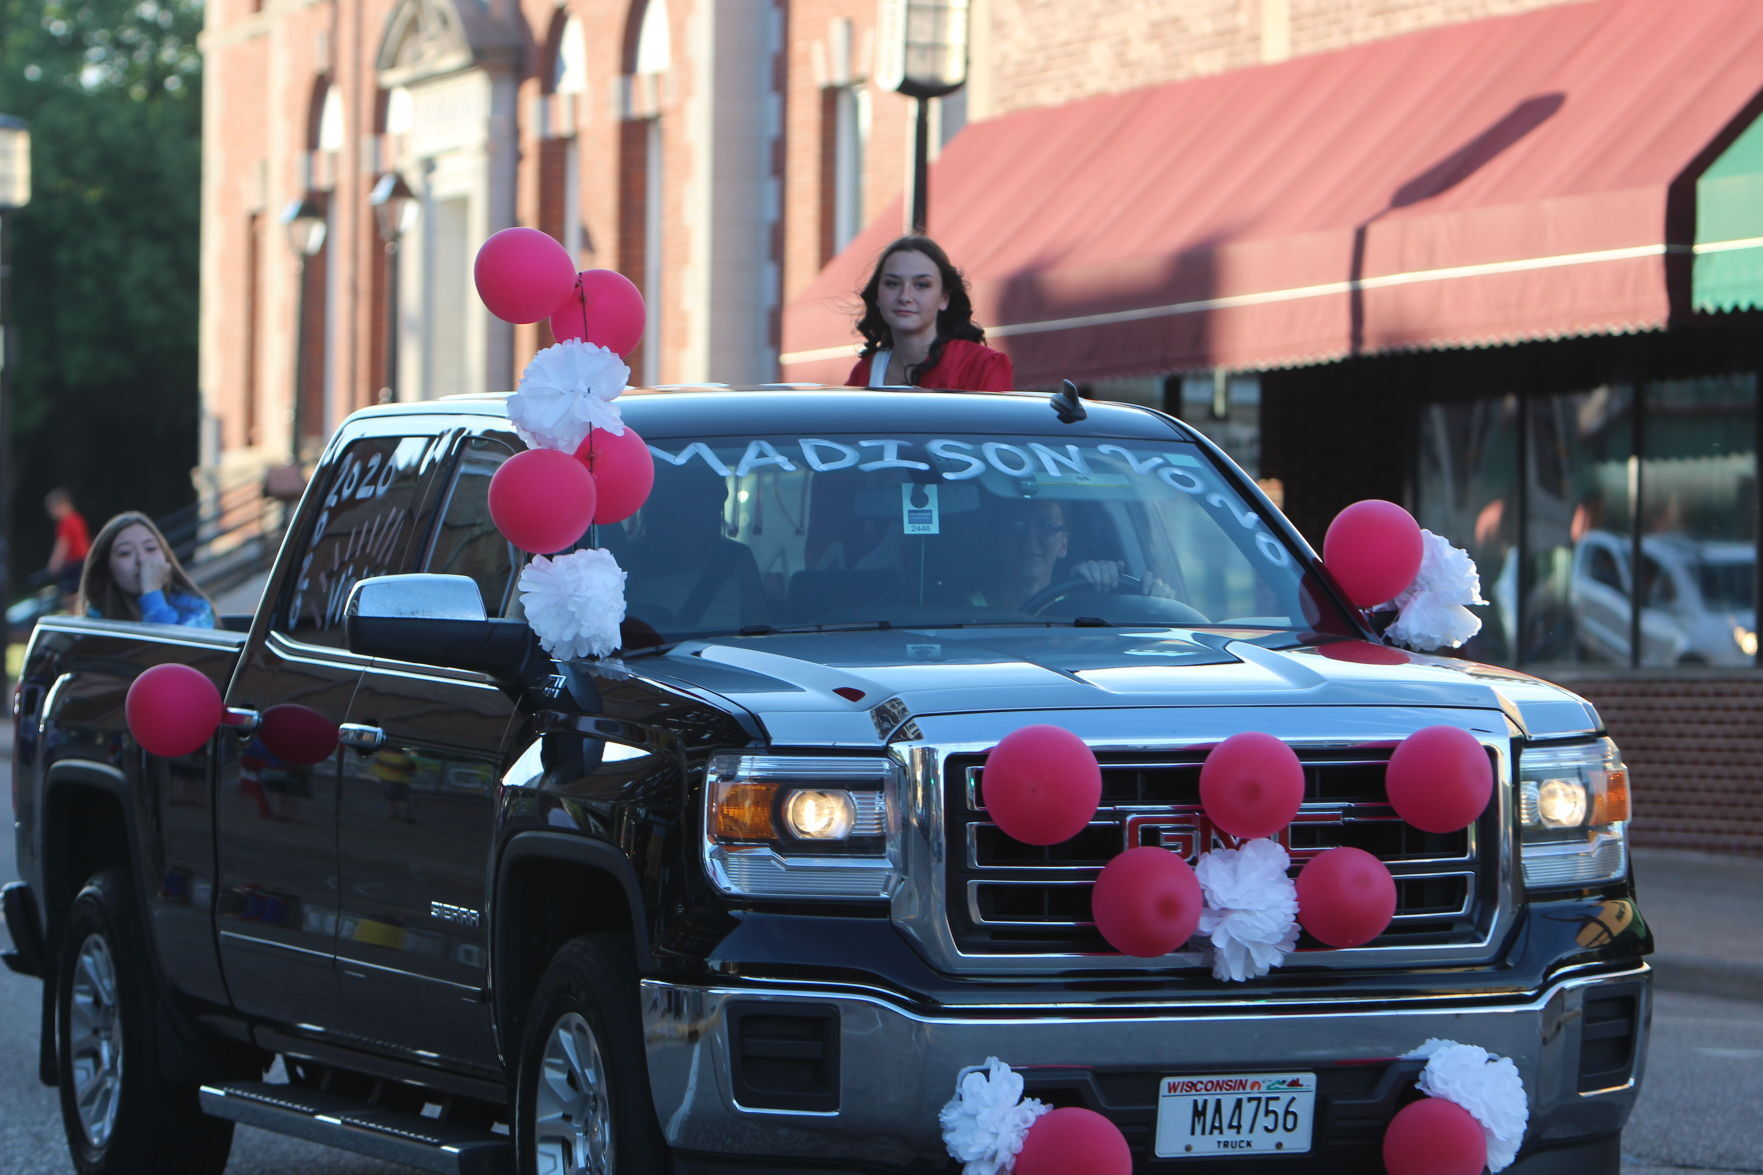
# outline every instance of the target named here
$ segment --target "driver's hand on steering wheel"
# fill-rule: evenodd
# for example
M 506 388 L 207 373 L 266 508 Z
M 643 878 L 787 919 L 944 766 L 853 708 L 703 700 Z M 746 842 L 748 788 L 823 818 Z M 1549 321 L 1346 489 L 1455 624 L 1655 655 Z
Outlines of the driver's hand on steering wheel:
M 1089 560 L 1076 564 L 1072 569 L 1072 574 L 1086 580 L 1093 589 L 1100 592 L 1112 592 L 1119 588 L 1124 565 L 1118 561 L 1102 560 Z M 1148 574 L 1140 577 L 1141 594 L 1172 599 L 1176 598 L 1173 589 L 1159 578 Z

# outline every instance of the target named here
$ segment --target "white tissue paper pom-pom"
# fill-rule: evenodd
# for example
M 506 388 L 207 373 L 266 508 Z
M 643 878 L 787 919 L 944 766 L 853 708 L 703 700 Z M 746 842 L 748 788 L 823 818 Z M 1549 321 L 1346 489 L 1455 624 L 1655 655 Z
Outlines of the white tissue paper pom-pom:
M 624 430 L 621 411 L 613 401 L 625 389 L 630 373 L 626 364 L 609 348 L 580 340 L 568 340 L 537 351 L 525 369 L 516 392 L 507 400 L 507 414 L 520 437 L 531 447 L 556 449 L 573 453 L 593 428 L 604 428 L 619 436 Z
M 1287 875 L 1290 861 L 1286 850 L 1272 839 L 1253 839 L 1237 850 L 1219 849 L 1204 854 L 1195 870 L 1205 901 L 1197 929 L 1214 943 L 1213 975 L 1220 980 L 1242 981 L 1264 975 L 1292 950 L 1299 936 L 1295 920 L 1298 907 L 1295 885 Z
M 956 1094 L 938 1113 L 949 1155 L 965 1164 L 964 1175 L 998 1175 L 1011 1170 L 1031 1125 L 1051 1108 L 1036 1099 L 1022 1097 L 1024 1085 L 1021 1076 L 996 1057 L 988 1057 L 983 1070 L 970 1071 L 959 1079 Z
M 586 549 L 555 557 L 536 556 L 519 575 L 518 586 L 527 622 L 544 648 L 554 656 L 565 660 L 610 652 L 620 646 L 619 626 L 625 615 L 624 587 L 626 575 L 609 552 L 599 549 Z
M 1498 1173 L 1512 1163 L 1521 1145 L 1528 1120 L 1528 1104 L 1522 1079 L 1513 1060 L 1495 1055 L 1480 1047 L 1432 1038 L 1407 1056 L 1427 1058 L 1428 1062 L 1416 1084 L 1424 1093 L 1455 1103 L 1470 1113 L 1482 1125 L 1487 1147 L 1487 1158 L 1489 1173 Z
M 1483 605 L 1488 602 L 1481 597 L 1479 573 L 1468 553 L 1435 533 L 1422 529 L 1424 544 L 1422 564 L 1412 584 L 1382 609 L 1395 608 L 1400 615 L 1385 633 L 1387 639 L 1420 652 L 1440 648 L 1456 648 L 1480 631 L 1482 620 L 1468 611 L 1466 605 Z

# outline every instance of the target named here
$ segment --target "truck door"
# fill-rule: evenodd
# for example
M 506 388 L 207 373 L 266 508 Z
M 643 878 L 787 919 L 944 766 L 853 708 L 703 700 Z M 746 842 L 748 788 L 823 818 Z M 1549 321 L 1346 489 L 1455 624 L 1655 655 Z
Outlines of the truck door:
M 338 773 L 343 751 L 335 739 L 368 660 L 344 649 L 343 609 L 350 587 L 363 577 L 404 570 L 430 438 L 408 436 L 408 421 L 364 421 L 320 469 L 322 483 L 311 487 L 270 581 L 270 591 L 227 695 L 228 706 L 256 717 L 255 728 L 221 741 L 217 811 L 218 888 L 215 917 L 223 972 L 236 1007 L 273 1021 L 334 1028 L 340 1015 L 335 956 L 338 897 L 336 826 Z
M 484 674 L 377 658 L 367 669 L 350 707 L 349 725 L 374 743 L 344 754 L 340 798 L 341 907 L 337 950 L 345 1012 L 352 1032 L 391 1051 L 426 1053 L 493 1070 L 497 1063 L 488 995 L 487 876 L 494 849 L 495 801 L 505 735 L 516 712 L 512 700 Z M 438 521 L 416 561 L 420 570 L 469 576 L 477 582 L 489 617 L 506 616 L 516 590 L 517 556 L 490 519 L 486 500 L 490 476 L 514 450 L 494 437 L 466 438 L 451 478 L 439 500 Z

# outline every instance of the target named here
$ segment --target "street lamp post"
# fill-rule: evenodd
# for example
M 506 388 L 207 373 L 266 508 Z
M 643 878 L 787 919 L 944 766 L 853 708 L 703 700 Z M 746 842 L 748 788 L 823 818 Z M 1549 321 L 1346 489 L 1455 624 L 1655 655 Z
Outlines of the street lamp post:
M 0 606 L 10 599 L 12 486 L 15 479 L 12 458 L 12 396 L 10 375 L 15 359 L 11 309 L 10 216 L 30 202 L 30 132 L 28 122 L 15 116 L 0 114 Z M 0 663 L 0 686 L 6 682 L 5 666 Z M 5 647 L 5 639 L 0 637 L 0 651 Z
M 306 278 L 307 262 L 323 247 L 328 227 L 321 193 L 309 192 L 304 196 L 291 202 L 284 211 L 281 218 L 287 232 L 289 244 L 297 260 L 297 317 L 294 374 L 290 413 L 290 463 L 296 468 L 301 467 L 304 420 L 304 387 L 307 376 L 306 353 L 309 307 Z
M 923 234 L 928 216 L 929 99 L 951 95 L 967 81 L 969 10 L 968 0 L 883 0 L 878 16 L 878 85 L 916 99 L 912 192 L 907 227 L 910 232 Z
M 379 396 L 382 403 L 399 399 L 398 375 L 400 335 L 399 324 L 399 305 L 401 274 L 399 253 L 401 238 L 414 224 L 421 210 L 418 198 L 400 174 L 394 171 L 383 174 L 376 183 L 370 195 L 378 232 L 385 246 L 387 291 L 385 381 Z

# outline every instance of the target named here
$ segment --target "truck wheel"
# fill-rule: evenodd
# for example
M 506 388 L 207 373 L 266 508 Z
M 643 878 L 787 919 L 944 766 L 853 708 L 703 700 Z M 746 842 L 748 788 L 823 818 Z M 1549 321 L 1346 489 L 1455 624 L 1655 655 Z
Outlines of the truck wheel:
M 201 1113 L 197 1086 L 163 1081 L 156 1060 L 158 992 L 125 872 L 110 869 L 94 876 L 75 899 L 64 932 L 56 986 L 58 1030 L 57 1073 L 63 1121 L 76 1171 L 84 1175 L 135 1175 L 174 1170 L 195 1175 L 219 1175 L 227 1163 L 234 1124 Z
M 651 1101 L 637 993 L 639 984 L 629 948 L 620 936 L 600 932 L 573 939 L 558 952 L 538 984 L 525 1033 L 517 1077 L 515 1104 L 517 1170 L 522 1175 L 639 1175 L 668 1170 L 667 1149 Z

